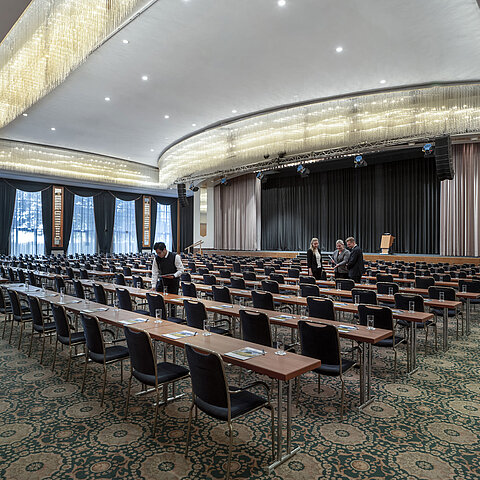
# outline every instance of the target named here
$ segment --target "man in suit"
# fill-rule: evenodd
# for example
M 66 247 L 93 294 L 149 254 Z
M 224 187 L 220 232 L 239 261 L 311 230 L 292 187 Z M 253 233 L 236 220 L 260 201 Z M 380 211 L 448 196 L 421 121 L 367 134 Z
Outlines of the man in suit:
M 360 247 L 356 243 L 354 237 L 350 237 L 346 239 L 347 248 L 350 250 L 350 256 L 347 265 L 348 272 L 349 278 L 353 279 L 355 283 L 361 283 L 361 278 L 365 271 L 364 266 L 363 253 Z

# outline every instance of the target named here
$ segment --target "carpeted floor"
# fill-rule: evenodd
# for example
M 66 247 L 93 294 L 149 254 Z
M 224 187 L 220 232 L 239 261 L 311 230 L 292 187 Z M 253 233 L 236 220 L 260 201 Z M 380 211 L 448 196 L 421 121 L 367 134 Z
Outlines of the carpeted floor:
M 393 382 L 393 355 L 383 350 L 375 353 L 373 389 L 377 400 L 359 413 L 356 407 L 358 400 L 358 371 L 347 376 L 345 421 L 341 424 L 339 415 L 340 385 L 338 379 L 322 379 L 322 392 L 316 393 L 316 376 L 310 374 L 303 376 L 301 399 L 294 409 L 294 446 L 300 445 L 302 451 L 269 476 L 266 466 L 270 463 L 269 415 L 265 412 L 248 417 L 236 424 L 232 469 L 232 478 L 313 479 L 479 480 L 480 476 L 480 393 L 479 310 L 473 316 L 472 334 L 455 342 L 452 327 L 450 351 L 419 355 L 420 370 L 410 378 L 404 377 L 405 353 L 403 348 L 399 356 L 400 376 Z M 50 370 L 53 346 L 47 343 L 44 367 L 39 364 L 39 342 L 35 343 L 31 358 L 27 357 L 29 337 L 20 351 L 0 339 L 0 478 L 9 480 L 70 479 L 195 479 L 224 478 L 228 439 L 225 426 L 200 414 L 193 433 L 191 450 L 188 459 L 184 458 L 187 419 L 190 400 L 188 395 L 160 410 L 157 437 L 152 437 L 153 411 L 149 397 L 132 397 L 129 419 L 123 417 L 127 382 L 120 384 L 120 368 L 113 367 L 107 383 L 106 403 L 100 408 L 100 367 L 94 366 L 90 368 L 85 393 L 81 394 L 82 367 L 77 361 L 73 365 L 73 377 L 65 383 L 66 359 L 64 351 L 58 359 L 55 373 Z M 233 384 L 238 378 L 238 368 L 230 371 Z M 189 381 L 184 381 L 179 389 L 189 393 Z M 423 331 L 420 346 L 423 350 Z

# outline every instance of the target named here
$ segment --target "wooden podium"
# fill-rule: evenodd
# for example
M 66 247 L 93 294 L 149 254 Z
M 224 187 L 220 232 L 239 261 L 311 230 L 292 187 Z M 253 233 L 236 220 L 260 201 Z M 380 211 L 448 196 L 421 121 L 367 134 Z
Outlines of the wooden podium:
M 381 247 L 381 254 L 388 254 L 389 250 L 392 245 L 394 241 L 395 237 L 388 233 L 382 235 L 380 249 Z

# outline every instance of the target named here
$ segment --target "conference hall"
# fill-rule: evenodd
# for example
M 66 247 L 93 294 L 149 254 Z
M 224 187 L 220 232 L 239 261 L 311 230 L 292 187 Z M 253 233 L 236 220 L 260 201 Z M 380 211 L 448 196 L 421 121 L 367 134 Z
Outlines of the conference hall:
M 480 0 L 243 0 L 0 0 L 0 478 L 5 480 L 72 479 L 479 480 L 480 467 Z

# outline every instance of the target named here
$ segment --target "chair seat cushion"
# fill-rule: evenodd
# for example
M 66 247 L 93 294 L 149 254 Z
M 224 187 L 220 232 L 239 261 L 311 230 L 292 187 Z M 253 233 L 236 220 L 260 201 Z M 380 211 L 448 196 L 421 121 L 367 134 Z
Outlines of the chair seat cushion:
M 390 347 L 390 348 L 400 343 L 404 340 L 403 337 L 397 336 L 393 337 L 381 340 L 378 342 L 374 344 L 374 346 L 383 347 Z
M 150 314 L 151 313 L 147 310 L 141 309 L 135 309 L 134 312 L 135 313 L 143 315 L 145 315 L 149 316 Z
M 431 320 L 427 320 L 426 322 L 416 322 L 416 328 L 420 328 L 419 329 L 433 325 L 435 322 Z M 397 325 L 404 327 L 409 327 L 411 322 L 404 320 L 400 319 L 397 321 Z
M 340 365 L 334 365 L 322 364 L 319 368 L 312 370 L 316 373 L 329 376 L 340 376 Z M 342 359 L 342 373 L 344 373 L 348 370 L 355 365 L 356 361 L 346 359 Z
M 267 400 L 259 395 L 246 391 L 241 391 L 230 395 L 231 403 L 231 418 L 233 419 L 256 408 L 260 407 L 267 404 Z M 199 409 L 218 420 L 227 421 L 228 417 L 228 409 L 225 407 L 220 407 L 206 403 L 198 397 L 195 397 L 195 402 Z M 234 387 L 229 387 L 232 392 L 237 389 Z
M 40 325 L 34 324 L 33 327 L 34 331 L 39 332 L 47 332 L 54 331 L 55 329 L 55 324 L 54 322 L 50 322 L 48 323 L 43 324 L 45 325 Z
M 189 375 L 189 370 L 186 368 L 176 364 L 168 362 L 161 362 L 157 364 L 157 378 L 158 384 L 166 383 L 185 376 Z M 155 376 L 142 373 L 134 370 L 132 375 L 141 382 L 147 385 L 151 386 L 155 386 Z
M 129 357 L 128 348 L 124 346 L 118 345 L 113 346 L 105 348 L 105 358 L 107 362 L 111 362 Z M 104 355 L 101 353 L 96 353 L 89 351 L 89 357 L 94 361 L 98 363 L 103 363 L 104 359 Z
M 167 317 L 167 321 L 168 321 L 179 324 L 184 324 L 186 323 L 185 319 L 178 317 Z
M 443 316 L 444 314 L 444 309 L 442 308 L 431 308 L 430 311 L 435 314 L 439 316 Z M 448 316 L 450 317 L 454 317 L 456 314 L 456 310 L 454 309 L 448 309 Z
M 85 343 L 85 337 L 83 332 L 72 332 L 71 335 L 71 345 L 80 344 L 81 344 Z M 58 336 L 58 340 L 63 344 L 65 345 L 69 345 L 69 337 Z
M 213 333 L 221 335 L 227 335 L 230 333 L 229 330 L 224 328 L 214 326 L 210 328 L 210 331 Z

